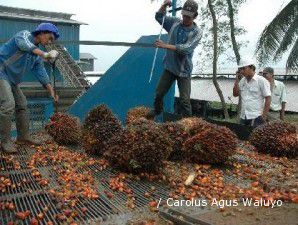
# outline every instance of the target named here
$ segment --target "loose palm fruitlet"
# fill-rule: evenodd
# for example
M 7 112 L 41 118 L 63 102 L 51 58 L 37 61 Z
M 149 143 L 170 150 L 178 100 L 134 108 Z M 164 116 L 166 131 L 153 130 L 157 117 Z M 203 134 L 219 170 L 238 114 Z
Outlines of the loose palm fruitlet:
M 298 148 L 297 131 L 295 126 L 289 123 L 277 121 L 271 122 L 258 127 L 254 129 L 249 138 L 249 142 L 256 147 L 257 151 L 270 154 L 273 156 L 285 156 L 289 158 L 293 158 L 297 156 Z
M 81 136 L 81 125 L 79 119 L 77 118 L 64 113 L 55 113 L 50 119 L 50 121 L 46 124 L 45 129 L 49 135 L 53 137 L 53 138 L 58 144 L 67 145 L 78 144 L 80 140 Z
M 189 118 L 185 118 L 178 121 L 176 122 L 181 125 L 186 132 L 191 136 L 195 135 L 204 130 L 208 128 L 212 125 L 206 121 L 200 118 L 196 117 L 191 117 Z
M 185 142 L 182 150 L 186 160 L 190 162 L 196 163 L 219 164 L 226 162 L 230 156 L 234 154 L 236 150 L 238 140 L 236 135 L 229 129 L 223 126 L 209 125 L 208 127 L 190 138 Z
M 97 155 L 102 156 L 105 150 L 110 147 L 107 144 L 108 140 L 114 136 L 119 134 L 123 128 L 122 127 L 120 122 L 108 107 L 104 105 L 99 105 L 88 113 L 83 125 L 83 136 L 82 145 L 86 152 Z
M 109 150 L 105 154 L 106 159 L 114 166 L 118 168 L 127 172 L 137 173 L 146 172 L 153 173 L 157 172 L 162 166 L 162 162 L 168 158 L 171 153 L 173 144 L 170 139 L 167 133 L 166 133 L 155 123 L 151 121 L 146 120 L 138 120 L 134 122 L 123 131 L 121 135 L 114 136 L 111 140 L 111 144 L 109 144 Z
M 183 145 L 186 140 L 190 137 L 189 134 L 184 128 L 181 124 L 174 122 L 168 122 L 160 124 L 161 129 L 168 134 L 173 144 L 172 149 L 173 147 L 173 150 L 169 158 L 169 160 L 174 160 L 174 161 L 178 160 L 182 160 L 184 158 L 181 150 Z
M 134 121 L 139 119 L 142 118 L 146 118 L 147 114 L 152 110 L 150 108 L 143 106 L 139 106 L 141 107 L 136 107 L 129 110 L 126 117 L 126 125 L 128 125 Z

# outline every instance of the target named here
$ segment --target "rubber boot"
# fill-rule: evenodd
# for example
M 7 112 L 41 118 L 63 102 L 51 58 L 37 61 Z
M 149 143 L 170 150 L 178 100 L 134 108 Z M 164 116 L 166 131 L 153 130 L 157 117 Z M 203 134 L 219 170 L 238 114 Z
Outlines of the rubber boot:
M 17 151 L 16 147 L 11 139 L 10 135 L 11 129 L 11 124 L 12 124 L 10 116 L 0 116 L 0 127 L 1 145 L 1 149 L 6 153 L 12 154 L 13 153 L 17 153 Z
M 43 144 L 39 141 L 38 140 L 34 140 L 30 135 L 29 130 L 29 118 L 26 111 L 25 110 L 21 112 L 16 112 L 16 120 L 17 134 L 17 138 L 16 142 L 17 144 L 26 145 L 39 145 Z

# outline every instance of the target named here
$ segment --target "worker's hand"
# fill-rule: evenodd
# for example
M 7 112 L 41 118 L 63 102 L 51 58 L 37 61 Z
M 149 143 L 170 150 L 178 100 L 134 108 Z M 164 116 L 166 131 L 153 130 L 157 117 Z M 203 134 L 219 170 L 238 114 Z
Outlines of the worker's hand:
M 241 80 L 242 76 L 239 70 L 237 70 L 236 73 L 236 81 L 240 82 L 239 81 Z
M 165 43 L 161 40 L 156 40 L 155 45 L 157 48 L 166 48 L 166 43 Z
M 55 50 L 51 50 L 51 51 L 44 54 L 44 58 L 47 62 L 48 61 L 52 63 L 55 62 L 55 61 L 57 58 L 59 54 L 59 52 Z

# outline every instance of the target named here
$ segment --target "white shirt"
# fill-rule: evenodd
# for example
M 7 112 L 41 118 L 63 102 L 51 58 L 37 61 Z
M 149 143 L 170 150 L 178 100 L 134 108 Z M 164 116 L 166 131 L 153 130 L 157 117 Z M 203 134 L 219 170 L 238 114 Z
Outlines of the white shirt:
M 286 89 L 284 83 L 276 80 L 274 80 L 274 84 L 272 89 L 271 102 L 270 109 L 274 111 L 280 111 L 282 108 L 282 102 L 286 102 Z
M 241 79 L 239 83 L 239 87 L 241 98 L 241 116 L 240 114 L 241 119 L 254 119 L 262 115 L 264 107 L 265 97 L 271 96 L 270 83 L 263 77 L 255 74 L 249 82 L 247 80 L 245 77 Z

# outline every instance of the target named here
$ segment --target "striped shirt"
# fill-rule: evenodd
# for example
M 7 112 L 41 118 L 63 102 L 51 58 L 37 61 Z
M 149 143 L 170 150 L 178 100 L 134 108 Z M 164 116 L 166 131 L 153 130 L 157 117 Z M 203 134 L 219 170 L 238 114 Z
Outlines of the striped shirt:
M 41 84 L 46 85 L 50 82 L 49 78 L 45 69 L 42 59 L 38 56 L 31 52 L 38 47 L 33 43 L 34 38 L 30 32 L 26 30 L 19 32 L 6 43 L 0 47 L 0 79 L 5 79 L 11 84 L 16 85 L 20 83 L 24 75 L 31 71 L 34 74 Z

